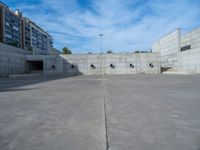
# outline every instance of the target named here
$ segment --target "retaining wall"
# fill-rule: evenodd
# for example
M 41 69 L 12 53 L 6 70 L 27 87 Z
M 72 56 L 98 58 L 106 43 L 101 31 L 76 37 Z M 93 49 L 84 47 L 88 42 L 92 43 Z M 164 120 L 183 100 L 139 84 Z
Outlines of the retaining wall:
M 181 37 L 181 47 L 190 46 L 190 48 L 186 50 L 178 52 L 178 58 L 177 56 L 178 62 L 176 68 L 177 70 L 181 72 L 192 73 L 200 73 L 200 29 L 196 29 L 191 32 L 187 33 Z
M 178 29 L 166 35 L 153 43 L 152 48 L 152 52 L 160 52 L 161 58 L 161 66 L 164 67 L 172 67 L 176 66 L 177 60 L 177 55 L 179 51 L 180 45 L 180 29 Z
M 22 74 L 30 72 L 29 67 L 28 69 L 27 61 L 43 61 L 43 75 L 69 75 L 84 74 L 88 75 L 99 74 L 135 74 L 152 73 L 156 73 L 154 74 L 160 73 L 160 53 L 144 53 L 134 54 L 136 53 L 128 54 L 92 54 L 70 55 L 31 55 L 31 52 L 18 48 L 1 43 L 0 44 L 0 77 L 8 76 L 12 74 Z
M 26 55 L 29 54 L 30 54 L 30 52 L 23 49 L 18 48 L 8 45 L 1 43 L 0 44 L 0 77 L 5 77 L 10 75 L 11 74 L 22 74 L 26 72 Z
M 60 55 L 51 59 L 47 57 L 46 60 L 45 60 L 49 67 L 45 67 L 45 71 L 48 75 L 48 73 L 53 73 L 53 68 L 50 66 L 54 65 L 56 66 L 56 70 L 54 72 L 66 74 L 85 74 L 89 75 L 98 74 L 135 74 L 152 73 L 156 74 L 160 73 L 160 54 L 158 53 L 142 53 L 138 54 L 93 54 L 71 55 Z

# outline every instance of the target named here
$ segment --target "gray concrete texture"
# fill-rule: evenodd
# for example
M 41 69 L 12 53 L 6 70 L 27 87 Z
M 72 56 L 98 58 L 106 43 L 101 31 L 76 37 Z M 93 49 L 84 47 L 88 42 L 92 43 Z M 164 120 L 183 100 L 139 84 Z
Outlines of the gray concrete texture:
M 152 47 L 152 51 L 155 52 L 160 52 L 161 58 L 161 67 L 172 67 L 179 72 L 190 73 L 200 73 L 200 29 L 197 29 L 182 35 L 180 29 L 178 29 L 166 35 L 153 43 Z M 189 49 L 185 51 L 181 51 L 181 48 L 187 46 L 191 46 L 191 49 Z
M 180 49 L 180 29 L 178 29 L 164 36 L 158 40 L 153 43 L 152 46 L 152 52 L 159 52 L 161 56 L 161 66 L 164 67 L 174 67 L 176 65 L 177 61 L 177 55 Z
M 90 54 L 68 55 L 27 55 L 26 58 L 27 61 L 38 61 L 40 60 L 44 62 L 43 66 L 44 70 L 44 75 L 48 76 L 49 75 L 57 75 L 61 74 L 68 75 L 75 75 L 80 74 L 89 75 L 112 74 L 142 74 L 146 73 L 153 74 L 159 74 L 160 72 L 160 54 L 158 53 L 147 53 L 137 54 L 131 53 L 133 54 Z M 55 68 L 51 68 L 54 64 Z M 150 64 L 154 65 L 151 68 Z M 113 67 L 110 66 L 112 63 Z
M 11 46 L 1 43 L 0 44 L 0 77 L 8 76 L 10 74 L 18 74 L 25 73 L 26 67 L 26 54 L 30 54 L 31 53 L 27 51 L 19 48 L 14 48 L 16 47 Z
M 109 76 L 83 76 L 52 78 L 54 77 L 1 79 L 0 82 L 0 149 L 5 150 L 53 150 L 57 149 L 62 150 L 106 150 L 106 137 L 108 137 L 108 148 L 111 150 L 131 150 L 135 149 L 142 150 L 158 150 L 162 149 L 167 150 L 200 150 L 200 116 L 199 112 L 200 102 L 200 76 L 196 75 L 181 76 L 179 75 L 127 75 Z
M 181 36 L 181 47 L 187 46 L 190 45 L 191 47 L 192 48 L 186 51 L 183 51 L 179 53 L 178 54 L 178 58 L 177 56 L 178 62 L 176 66 L 177 70 L 184 72 L 193 73 L 200 73 L 200 29 L 198 29 Z
M 0 77 L 8 76 L 12 74 L 23 74 L 31 72 L 29 67 L 27 61 L 43 61 L 43 72 L 45 76 L 52 75 L 58 75 L 63 74 L 67 75 L 80 74 L 92 75 L 97 74 L 133 74 L 152 73 L 156 74 L 160 73 L 160 57 L 159 53 L 134 54 L 94 54 L 86 55 L 88 54 L 76 55 L 31 55 L 31 52 L 11 46 L 0 43 Z M 153 64 L 153 67 L 150 67 L 149 64 Z M 113 67 L 109 67 L 112 63 Z M 56 68 L 52 68 L 53 65 Z
M 64 74 L 77 73 L 89 75 L 100 74 L 137 74 L 148 73 L 159 74 L 160 72 L 160 57 L 159 53 L 146 53 L 142 54 L 98 54 L 78 55 L 60 55 L 61 60 L 62 58 L 63 64 L 63 72 Z M 77 66 L 75 67 L 77 68 L 72 68 L 71 65 Z M 153 67 L 148 66 L 152 63 Z M 110 66 L 112 63 L 113 67 Z M 90 66 L 93 65 L 94 67 Z

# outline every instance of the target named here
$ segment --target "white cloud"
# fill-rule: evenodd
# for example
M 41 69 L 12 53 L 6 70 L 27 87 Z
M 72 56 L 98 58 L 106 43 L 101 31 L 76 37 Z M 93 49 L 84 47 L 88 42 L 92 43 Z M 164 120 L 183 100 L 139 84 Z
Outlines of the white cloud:
M 83 8 L 74 0 L 44 0 L 39 4 L 30 6 L 26 4 L 17 7 L 24 11 L 26 16 L 32 19 L 50 32 L 54 37 L 56 47 L 59 48 L 66 46 L 70 47 L 73 51 L 87 52 L 92 50 L 98 52 L 99 50 L 99 40 L 98 33 L 104 33 L 103 42 L 103 47 L 104 51 L 111 49 L 116 52 L 125 52 L 137 49 L 141 49 L 146 50 L 151 48 L 151 43 L 163 35 L 175 29 L 180 27 L 187 30 L 200 26 L 200 11 L 197 2 L 196 4 L 192 3 L 192 0 L 171 0 L 167 2 L 158 0 L 146 1 L 142 3 L 139 1 L 133 1 L 135 2 L 120 0 L 93 0 L 89 7 L 92 9 Z

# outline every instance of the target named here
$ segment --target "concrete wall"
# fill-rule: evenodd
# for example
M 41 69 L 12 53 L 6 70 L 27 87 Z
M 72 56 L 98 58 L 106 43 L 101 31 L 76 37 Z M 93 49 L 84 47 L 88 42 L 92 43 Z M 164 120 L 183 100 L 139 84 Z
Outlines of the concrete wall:
M 68 75 L 76 75 L 80 74 L 91 75 L 97 74 L 95 75 L 104 74 L 133 74 L 152 73 L 156 74 L 160 73 L 160 57 L 159 53 L 144 53 L 142 54 L 93 54 L 71 55 L 57 55 L 52 56 L 50 55 L 43 56 L 45 55 L 30 55 L 26 57 L 27 62 L 28 61 L 43 61 L 44 75 L 48 76 L 49 75 L 61 75 L 59 74 Z M 112 63 L 113 67 L 110 66 Z M 152 67 L 149 65 L 152 64 Z M 132 66 L 129 65 L 132 64 Z
M 155 52 L 160 52 L 161 56 L 161 67 L 172 67 L 175 71 L 179 72 L 192 73 L 199 73 L 200 71 L 200 29 L 194 30 L 191 32 L 189 32 L 184 35 L 180 35 L 180 31 L 179 29 L 163 37 L 159 40 L 153 43 L 152 47 L 152 51 Z
M 195 30 L 186 34 L 181 37 L 181 47 L 184 47 L 190 45 L 191 47 L 192 48 L 184 51 L 180 51 L 178 54 L 178 62 L 176 68 L 177 70 L 181 72 L 196 73 L 200 73 L 200 29 L 196 29 L 198 30 Z
M 191 45 L 191 49 L 200 48 L 200 29 L 196 29 L 198 30 L 193 30 L 193 31 L 181 36 L 181 42 L 180 47 L 185 47 L 183 46 Z
M 50 75 L 58 75 L 63 74 L 63 62 L 62 58 L 57 55 L 58 56 L 54 55 L 27 55 L 26 57 L 26 61 L 33 61 L 31 62 L 43 61 L 43 74 L 47 76 Z M 56 66 L 54 67 L 51 66 Z
M 59 56 L 51 55 L 48 55 L 44 56 L 44 75 L 58 75 L 63 74 L 63 61 Z M 56 67 L 51 67 L 54 65 Z
M 176 65 L 177 61 L 177 55 L 179 51 L 180 47 L 180 29 L 178 29 L 174 31 L 161 38 L 155 42 L 153 43 L 152 48 L 152 52 L 160 52 L 161 56 L 161 66 L 164 67 L 174 67 Z
M 176 67 L 177 71 L 181 72 L 190 73 L 200 73 L 200 48 L 196 48 L 186 51 L 180 52 L 178 55 L 178 62 Z
M 64 74 L 89 74 L 87 75 L 94 74 L 130 74 L 151 73 L 156 73 L 154 74 L 160 73 L 160 54 L 158 53 L 144 53 L 140 54 L 97 54 L 77 55 L 60 55 L 58 59 L 62 59 L 59 62 L 60 65 L 62 60 L 62 67 L 59 66 L 59 68 L 62 68 Z M 148 66 L 152 63 L 153 67 Z M 92 64 L 95 67 L 91 67 Z M 112 63 L 113 67 L 110 66 Z M 129 65 L 132 64 L 132 67 Z
M 99 74 L 131 74 L 152 73 L 156 73 L 154 74 L 160 73 L 160 53 L 152 53 L 130 54 L 93 54 L 71 55 L 31 55 L 31 52 L 18 48 L 0 43 L 0 76 L 7 76 L 13 74 L 22 74 L 31 72 L 28 67 L 29 66 L 27 62 L 43 61 L 43 74 L 47 76 L 50 75 L 60 75 L 62 74 L 67 75 L 84 74 L 88 75 Z M 110 66 L 112 63 L 113 67 Z
M 4 77 L 9 75 L 12 74 L 21 74 L 26 72 L 26 54 L 31 54 L 28 51 L 18 48 L 1 43 L 0 44 L 0 77 Z

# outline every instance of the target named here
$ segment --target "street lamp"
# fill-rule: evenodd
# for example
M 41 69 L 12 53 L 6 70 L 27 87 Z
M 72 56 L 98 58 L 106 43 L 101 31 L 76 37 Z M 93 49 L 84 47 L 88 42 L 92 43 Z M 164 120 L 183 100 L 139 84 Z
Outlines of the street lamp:
M 102 52 L 102 40 L 103 34 L 99 34 L 100 40 L 100 55 Z

